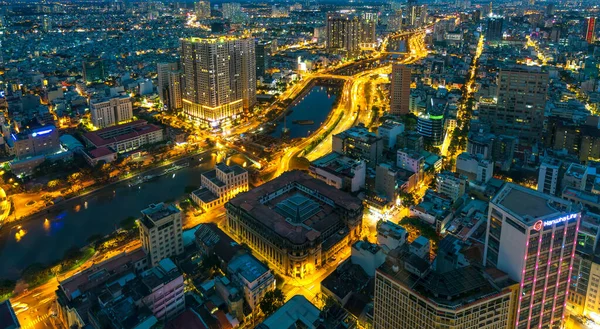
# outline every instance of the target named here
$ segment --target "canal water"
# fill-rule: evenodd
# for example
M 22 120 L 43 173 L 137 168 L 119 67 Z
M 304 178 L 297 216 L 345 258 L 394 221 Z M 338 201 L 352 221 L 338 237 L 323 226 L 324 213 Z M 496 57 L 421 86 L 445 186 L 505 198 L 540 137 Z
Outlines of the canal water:
M 202 163 L 176 171 L 174 176 L 170 174 L 134 187 L 129 187 L 127 182 L 119 184 L 88 196 L 68 202 L 60 206 L 65 210 L 41 214 L 21 225 L 21 229 L 8 227 L 2 229 L 0 237 L 0 278 L 17 279 L 26 267 L 35 263 L 47 264 L 62 258 L 65 252 L 72 247 L 84 247 L 91 236 L 98 235 L 104 236 L 115 231 L 122 220 L 130 216 L 139 217 L 140 211 L 150 204 L 176 200 L 183 197 L 186 185 L 201 186 L 200 174 L 213 168 L 216 160 L 214 156 L 204 156 Z M 298 104 L 291 108 L 292 112 L 285 118 L 291 138 L 306 137 L 324 122 L 332 109 L 340 89 L 336 87 L 315 86 Z M 231 157 L 231 161 L 250 166 L 251 162 L 238 155 Z M 278 122 L 272 136 L 280 138 L 284 120 Z M 293 120 L 312 120 L 313 124 L 294 124 Z
M 308 94 L 305 95 L 301 101 L 290 109 L 292 112 L 286 116 L 285 120 L 277 121 L 275 131 L 270 135 L 274 137 L 281 137 L 284 124 L 289 130 L 290 138 L 307 137 L 319 127 L 325 121 L 332 109 L 340 89 L 335 87 L 327 87 L 317 85 L 310 90 Z M 309 120 L 314 122 L 310 124 L 302 124 L 294 123 L 294 120 Z
M 22 224 L 22 234 L 18 234 L 18 228 L 3 229 L 0 239 L 0 278 L 18 279 L 23 268 L 35 263 L 49 263 L 62 258 L 65 252 L 72 247 L 83 247 L 92 235 L 105 235 L 115 231 L 121 221 L 131 216 L 138 218 L 142 209 L 146 208 L 149 204 L 176 200 L 184 195 L 185 187 L 189 185 L 200 186 L 201 182 L 200 173 L 213 168 L 215 163 L 215 156 L 204 156 L 201 163 L 182 169 L 171 174 L 164 175 L 155 180 L 147 182 L 137 186 L 129 187 L 127 182 L 116 185 L 89 196 L 74 200 L 64 205 L 64 210 L 55 213 L 41 214 L 35 218 Z

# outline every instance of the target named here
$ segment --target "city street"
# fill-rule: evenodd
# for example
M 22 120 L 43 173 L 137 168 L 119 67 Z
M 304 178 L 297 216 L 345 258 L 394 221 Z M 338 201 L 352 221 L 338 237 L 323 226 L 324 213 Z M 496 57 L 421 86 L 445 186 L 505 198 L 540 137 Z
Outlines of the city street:
M 46 283 L 38 287 L 22 292 L 10 300 L 14 308 L 22 328 L 27 329 L 61 328 L 61 325 L 54 315 L 56 314 L 55 293 L 58 288 L 58 282 L 88 268 L 97 263 L 101 262 L 125 251 L 131 251 L 141 247 L 141 242 L 136 239 L 108 253 L 95 255 L 80 267 L 74 270 L 70 271 L 50 280 Z

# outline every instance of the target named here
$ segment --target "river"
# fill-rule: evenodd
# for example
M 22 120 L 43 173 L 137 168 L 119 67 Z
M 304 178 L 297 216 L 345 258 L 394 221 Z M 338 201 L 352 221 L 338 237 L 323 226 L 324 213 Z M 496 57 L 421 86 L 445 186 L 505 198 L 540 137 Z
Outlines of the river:
M 140 211 L 152 203 L 172 201 L 183 197 L 186 185 L 201 186 L 201 173 L 214 167 L 215 163 L 214 156 L 204 156 L 203 161 L 195 166 L 191 166 L 178 171 L 174 175 L 166 175 L 154 180 L 131 188 L 126 181 L 88 196 L 69 201 L 62 205 L 63 210 L 40 214 L 20 225 L 20 229 L 16 226 L 4 228 L 0 234 L 0 278 L 17 279 L 26 267 L 35 263 L 47 264 L 62 258 L 65 252 L 72 247 L 84 247 L 91 236 L 108 234 L 116 230 L 120 222 L 130 216 L 139 217 Z M 292 108 L 292 113 L 286 117 L 291 138 L 306 137 L 324 122 L 332 109 L 340 89 L 333 87 L 315 86 L 299 103 Z M 278 122 L 272 136 L 280 137 L 284 121 Z M 305 125 L 293 124 L 292 120 L 313 120 L 313 124 Z M 242 155 L 232 157 L 233 162 L 246 162 Z
M 62 258 L 65 252 L 72 247 L 83 247 L 92 235 L 105 235 L 115 231 L 121 221 L 130 216 L 139 217 L 140 211 L 152 203 L 156 203 L 175 200 L 183 196 L 185 187 L 189 185 L 200 186 L 201 182 L 200 173 L 213 168 L 215 163 L 214 156 L 204 156 L 201 163 L 177 171 L 173 174 L 164 175 L 155 180 L 133 187 L 129 187 L 127 181 L 87 196 L 71 201 L 64 205 L 64 210 L 46 214 L 41 214 L 21 224 L 23 234 L 19 234 L 16 227 L 3 229 L 0 239 L 0 278 L 18 279 L 23 269 L 34 263 L 49 263 Z
M 306 137 L 316 130 L 326 119 L 331 111 L 339 92 L 339 88 L 322 86 L 316 85 L 303 98 L 300 102 L 291 108 L 291 114 L 287 115 L 285 121 L 286 128 L 289 128 L 290 138 Z M 276 123 L 275 131 L 270 135 L 274 137 L 281 137 L 284 121 L 282 117 L 282 120 Z M 293 120 L 310 120 L 315 121 L 311 124 L 294 124 Z

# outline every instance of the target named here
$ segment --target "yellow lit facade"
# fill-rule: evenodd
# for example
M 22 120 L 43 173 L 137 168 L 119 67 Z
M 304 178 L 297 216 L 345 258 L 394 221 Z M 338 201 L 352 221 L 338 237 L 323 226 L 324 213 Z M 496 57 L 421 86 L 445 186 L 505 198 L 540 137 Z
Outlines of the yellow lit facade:
M 219 122 L 231 118 L 235 118 L 243 112 L 243 103 L 241 99 L 215 107 L 206 106 L 183 99 L 183 110 L 190 120 L 197 120 L 211 122 Z
M 205 39 L 197 38 L 181 39 L 181 57 L 182 69 L 185 83 L 182 94 L 183 112 L 190 119 L 215 126 L 221 122 L 236 117 L 242 113 L 244 109 L 250 109 L 256 102 L 256 66 L 254 39 L 222 38 Z

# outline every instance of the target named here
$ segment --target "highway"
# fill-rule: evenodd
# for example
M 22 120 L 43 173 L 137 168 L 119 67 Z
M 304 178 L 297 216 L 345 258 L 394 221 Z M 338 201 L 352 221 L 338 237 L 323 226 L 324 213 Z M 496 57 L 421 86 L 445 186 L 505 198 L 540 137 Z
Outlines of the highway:
M 372 104 L 372 99 L 365 99 L 365 89 L 368 82 L 373 81 L 370 76 L 377 75 L 387 75 L 391 73 L 391 65 L 387 65 L 382 67 L 365 71 L 355 75 L 350 79 L 351 85 L 345 84 L 344 87 L 343 96 L 349 93 L 350 97 L 343 98 L 334 112 L 330 117 L 336 118 L 346 109 L 346 114 L 331 133 L 323 139 L 324 140 L 308 154 L 304 155 L 308 160 L 312 161 L 332 151 L 332 136 L 350 128 L 358 123 L 363 123 L 366 127 L 370 124 L 372 113 L 371 109 L 374 104 Z M 409 43 L 411 51 L 409 56 L 400 61 L 399 63 L 408 65 L 414 63 L 428 55 L 422 37 L 425 35 L 419 33 L 413 38 L 409 39 Z M 288 168 L 289 162 L 282 161 L 280 168 L 281 172 Z M 283 158 L 286 160 L 293 158 L 293 154 L 288 154 L 295 150 L 289 150 Z M 318 137 L 317 132 L 307 140 Z M 307 141 L 306 146 L 312 141 Z M 303 149 L 297 149 L 298 153 Z M 380 80 L 378 82 L 385 82 Z

